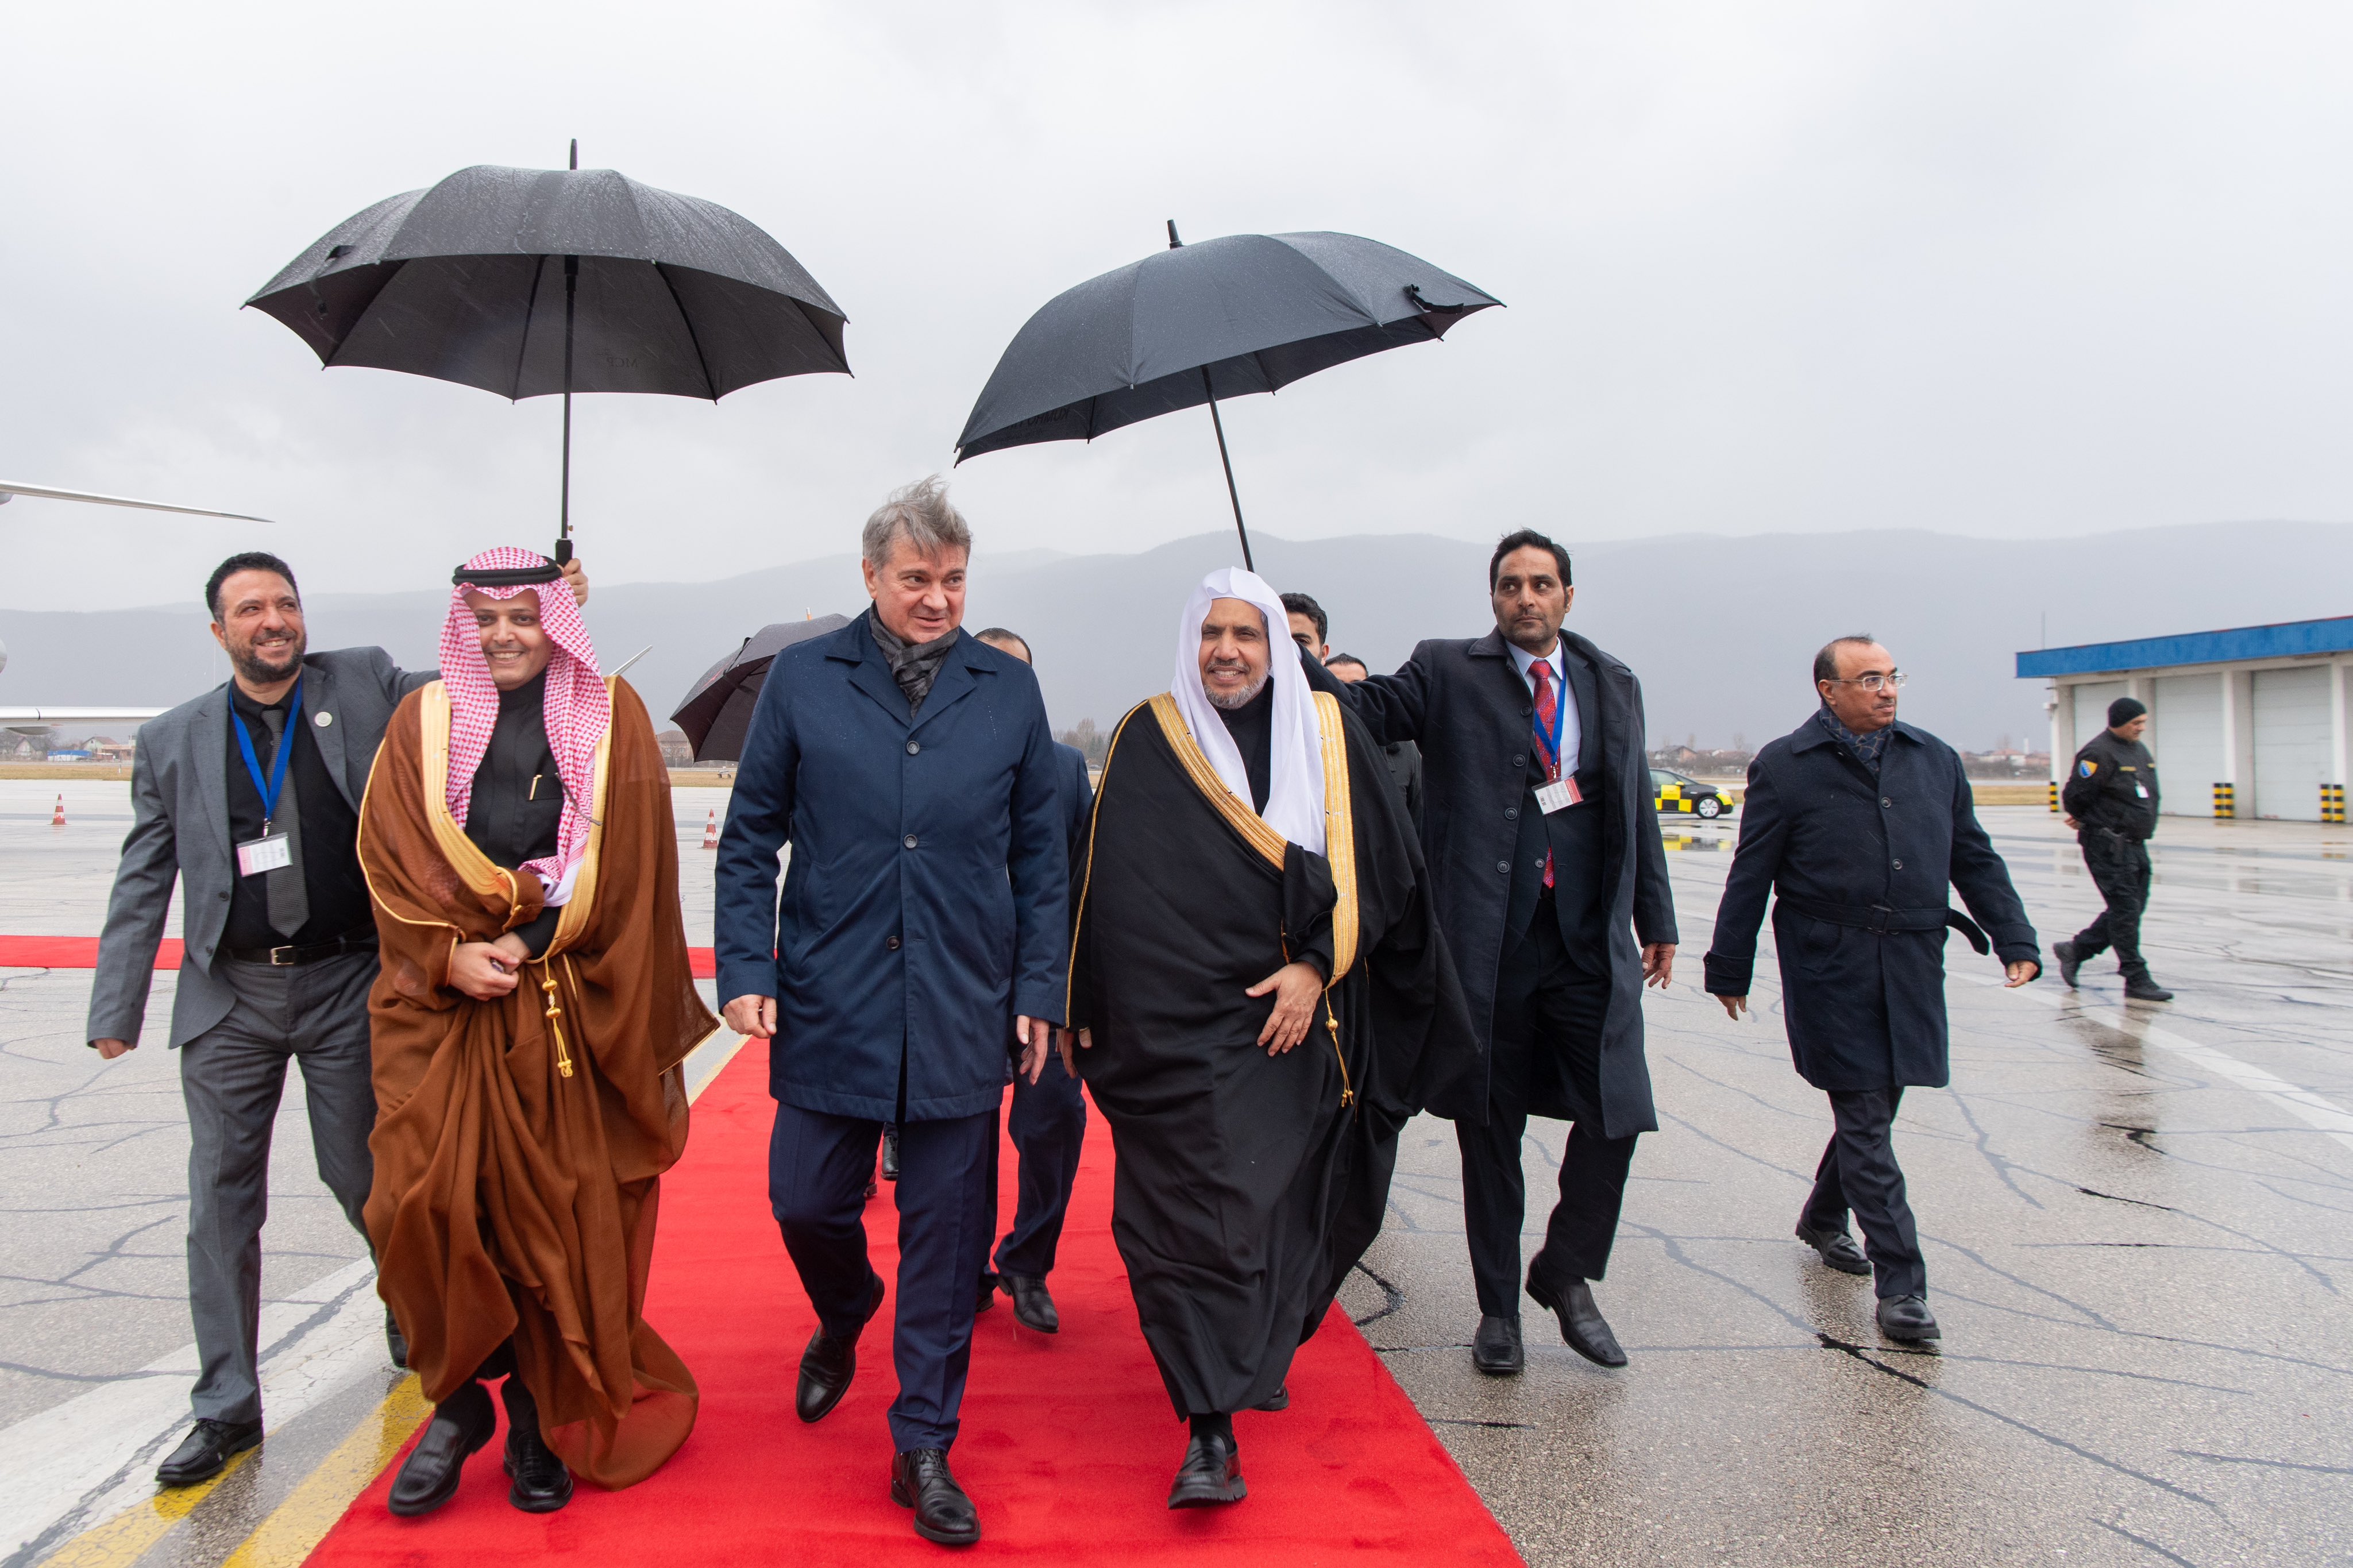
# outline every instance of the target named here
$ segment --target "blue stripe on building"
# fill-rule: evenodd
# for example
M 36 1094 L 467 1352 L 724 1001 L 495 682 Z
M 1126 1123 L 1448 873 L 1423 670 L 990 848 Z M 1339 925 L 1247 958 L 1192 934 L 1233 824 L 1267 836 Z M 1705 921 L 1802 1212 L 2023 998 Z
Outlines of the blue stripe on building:
M 2025 679 L 2292 657 L 2353 650 L 2353 616 L 2031 651 L 2016 654 L 2016 677 Z

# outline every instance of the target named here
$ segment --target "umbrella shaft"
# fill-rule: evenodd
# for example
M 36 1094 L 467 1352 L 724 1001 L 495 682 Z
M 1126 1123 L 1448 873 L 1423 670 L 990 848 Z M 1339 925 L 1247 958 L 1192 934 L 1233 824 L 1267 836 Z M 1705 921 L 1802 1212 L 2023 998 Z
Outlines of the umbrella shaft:
M 1226 481 L 1243 553 L 1245 568 L 1254 572 L 1254 565 L 1220 417 L 1210 384 L 1208 368 L 1204 366 L 1201 371 L 1205 394 L 1217 437 Z
M 570 560 L 569 501 L 570 457 L 572 439 L 572 387 L 574 374 L 574 334 L 578 270 L 578 257 L 565 257 L 565 328 L 564 366 L 565 378 L 558 561 Z M 576 142 L 574 153 L 576 162 Z

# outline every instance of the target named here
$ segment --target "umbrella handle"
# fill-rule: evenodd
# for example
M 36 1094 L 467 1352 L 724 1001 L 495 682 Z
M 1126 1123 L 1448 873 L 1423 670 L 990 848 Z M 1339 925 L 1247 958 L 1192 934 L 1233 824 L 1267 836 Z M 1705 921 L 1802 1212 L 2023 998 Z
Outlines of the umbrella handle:
M 560 565 L 569 563 L 573 558 L 572 540 L 567 536 L 560 537 L 554 543 L 553 560 Z

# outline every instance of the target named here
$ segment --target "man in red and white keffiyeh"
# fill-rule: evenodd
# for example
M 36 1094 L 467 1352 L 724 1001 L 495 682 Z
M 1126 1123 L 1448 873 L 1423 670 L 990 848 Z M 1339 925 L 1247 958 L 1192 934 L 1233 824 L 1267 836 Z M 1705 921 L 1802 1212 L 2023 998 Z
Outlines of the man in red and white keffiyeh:
M 474 780 L 498 720 L 500 683 L 494 677 L 469 593 L 503 601 L 528 592 L 539 597 L 539 620 L 553 646 L 545 667 L 544 726 L 565 796 L 555 853 L 523 862 L 546 889 L 545 903 L 552 908 L 567 902 L 591 830 L 588 813 L 595 753 L 611 723 L 610 696 L 598 667 L 593 644 L 570 592 L 540 592 L 554 584 L 499 584 L 501 574 L 548 570 L 548 559 L 527 549 L 497 546 L 466 561 L 454 587 L 441 639 L 440 669 L 452 710 L 446 801 L 459 827 L 466 827 Z M 491 579 L 482 584 L 469 580 L 477 573 Z

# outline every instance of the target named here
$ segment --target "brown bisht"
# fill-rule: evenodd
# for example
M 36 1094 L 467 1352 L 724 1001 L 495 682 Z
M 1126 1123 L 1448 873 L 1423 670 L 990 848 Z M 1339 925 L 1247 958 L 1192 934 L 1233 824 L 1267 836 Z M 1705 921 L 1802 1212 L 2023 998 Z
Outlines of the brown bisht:
M 358 851 L 374 898 L 384 957 L 370 1005 L 378 1119 L 371 1142 L 375 1174 L 364 1217 L 378 1258 L 379 1290 L 402 1326 L 427 1398 L 444 1402 L 509 1338 L 548 1444 L 576 1475 L 615 1489 L 645 1479 L 681 1445 L 693 1425 L 699 1394 L 690 1371 L 641 1315 L 657 1223 L 659 1179 L 684 1150 L 689 1117 L 680 1062 L 717 1026 L 693 989 L 683 932 L 668 773 L 644 706 L 627 683 L 611 681 L 612 723 L 596 753 L 588 810 L 595 826 L 554 936 L 507 997 L 479 1003 L 448 985 L 449 959 L 459 941 L 486 942 L 531 920 L 544 904 L 537 877 L 496 867 L 455 824 L 446 802 L 451 703 L 438 681 L 410 694 L 393 716 L 362 807 Z
M 1069 1019 L 1092 1034 L 1077 1064 L 1116 1142 L 1113 1234 L 1126 1264 L 1142 1328 L 1179 1416 L 1248 1410 L 1282 1388 L 1295 1350 L 1317 1327 L 1345 1275 L 1380 1230 L 1400 1128 L 1441 1084 L 1481 1065 L 1459 984 L 1430 913 L 1420 852 L 1377 747 L 1329 695 L 1314 697 L 1323 752 L 1328 858 L 1289 842 L 1228 789 L 1166 693 L 1130 712 L 1113 735 L 1082 860 L 1073 865 L 1076 916 Z M 1312 953 L 1332 979 L 1306 1039 L 1278 1058 L 1256 1044 L 1275 999 L 1244 993 L 1289 962 Z

